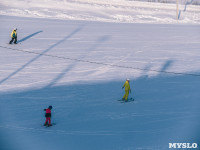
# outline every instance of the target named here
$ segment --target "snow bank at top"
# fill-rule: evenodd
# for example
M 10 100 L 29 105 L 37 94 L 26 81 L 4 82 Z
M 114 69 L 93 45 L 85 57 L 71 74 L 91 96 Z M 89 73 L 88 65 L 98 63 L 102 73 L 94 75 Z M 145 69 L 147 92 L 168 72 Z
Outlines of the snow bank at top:
M 152 2 L 167 3 L 175 3 L 178 1 L 176 0 L 127 0 L 130 1 L 139 1 Z M 189 5 L 200 5 L 200 1 L 198 0 L 180 0 L 177 2 L 183 4 L 186 5 L 184 4 Z
M 153 3 L 133 1 L 123 0 L 61 0 L 9 0 L 0 0 L 0 15 L 20 16 L 25 17 L 36 17 L 60 19 L 71 20 L 79 20 L 94 21 L 107 22 L 130 23 L 155 23 L 172 24 L 177 23 L 176 16 L 176 5 L 174 4 Z M 190 5 L 179 5 L 180 10 L 179 13 L 179 23 L 200 24 L 200 6 Z

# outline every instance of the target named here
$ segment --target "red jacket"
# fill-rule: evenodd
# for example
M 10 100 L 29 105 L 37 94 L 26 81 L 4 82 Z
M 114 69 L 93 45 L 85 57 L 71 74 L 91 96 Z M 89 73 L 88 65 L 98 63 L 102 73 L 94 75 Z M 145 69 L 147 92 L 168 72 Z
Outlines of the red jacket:
M 51 117 L 51 109 L 47 108 L 49 109 L 44 109 L 45 112 L 46 110 L 45 117 Z

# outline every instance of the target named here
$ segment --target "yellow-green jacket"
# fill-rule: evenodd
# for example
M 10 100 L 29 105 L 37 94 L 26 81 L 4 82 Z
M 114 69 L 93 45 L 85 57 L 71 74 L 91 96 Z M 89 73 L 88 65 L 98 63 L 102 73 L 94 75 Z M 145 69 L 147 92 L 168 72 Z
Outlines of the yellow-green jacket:
M 11 34 L 12 39 L 13 38 L 16 38 L 17 37 L 17 33 L 14 29 Z
M 125 91 L 130 91 L 130 85 L 128 81 L 127 80 L 123 86 L 123 89 L 125 86 Z

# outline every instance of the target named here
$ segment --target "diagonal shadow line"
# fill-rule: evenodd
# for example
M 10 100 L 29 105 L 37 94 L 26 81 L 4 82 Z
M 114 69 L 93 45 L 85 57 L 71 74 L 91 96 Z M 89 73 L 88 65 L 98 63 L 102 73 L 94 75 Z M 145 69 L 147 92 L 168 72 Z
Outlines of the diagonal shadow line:
M 181 15 L 181 10 L 179 10 L 178 17 L 178 21 L 180 19 Z
M 48 48 L 48 49 L 45 50 L 41 53 L 29 61 L 18 69 L 12 73 L 7 77 L 0 81 L 0 84 L 4 83 L 6 81 L 11 78 L 11 77 L 15 75 L 29 65 L 33 62 L 35 61 L 49 51 L 55 47 L 71 37 L 82 29 L 82 27 L 80 27 L 78 28 L 72 32 L 72 33 L 65 37 L 61 40 L 56 43 Z
M 56 77 L 45 87 L 50 87 L 52 86 L 64 77 L 67 72 L 68 72 L 76 66 L 77 62 L 75 62 L 73 63 L 68 66 Z M 87 54 L 93 50 L 94 50 L 98 47 L 104 42 L 108 40 L 109 40 L 109 36 L 104 36 L 100 37 L 97 41 L 97 43 L 92 46 L 87 50 Z M 84 59 L 86 57 L 86 53 L 83 55 L 79 56 L 78 60 L 79 59 Z
M 167 72 L 167 70 L 171 67 L 172 67 L 174 61 L 172 60 L 169 60 L 165 61 L 165 62 L 162 66 L 162 67 L 159 72 L 160 72 L 160 74 L 161 76 L 161 73 L 166 72 Z
M 192 4 L 193 0 L 191 0 L 191 1 L 186 3 L 185 5 L 184 12 L 186 11 L 187 7 L 187 6 Z
M 168 70 L 166 69 L 168 69 L 172 66 L 173 62 L 173 60 L 167 60 L 163 66 L 162 67 L 160 71 L 160 72 L 164 72 Z
M 37 32 L 36 32 L 28 36 L 24 37 L 24 38 L 19 40 L 18 42 L 17 40 L 17 43 L 22 42 L 40 33 L 44 31 L 39 31 Z

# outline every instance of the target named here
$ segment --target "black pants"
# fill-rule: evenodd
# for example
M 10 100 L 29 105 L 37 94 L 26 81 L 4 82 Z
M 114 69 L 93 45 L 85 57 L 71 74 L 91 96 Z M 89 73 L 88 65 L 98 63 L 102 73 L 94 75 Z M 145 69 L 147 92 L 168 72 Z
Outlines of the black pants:
M 12 38 L 10 42 L 11 45 L 14 40 L 14 44 L 17 44 L 17 36 L 16 38 Z

